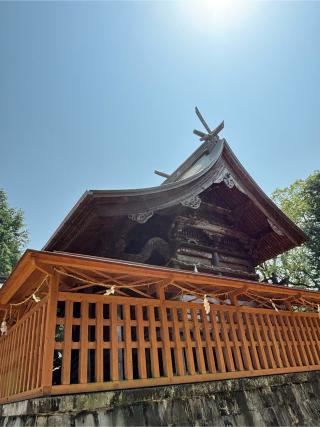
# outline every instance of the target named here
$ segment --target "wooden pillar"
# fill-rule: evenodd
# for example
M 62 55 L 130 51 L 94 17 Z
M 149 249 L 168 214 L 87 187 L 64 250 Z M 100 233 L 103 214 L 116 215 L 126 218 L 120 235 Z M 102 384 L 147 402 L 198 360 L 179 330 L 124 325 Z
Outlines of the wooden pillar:
M 165 302 L 165 284 L 157 285 L 157 296 L 160 301 L 160 307 L 161 329 L 161 335 L 163 355 L 163 363 L 164 375 L 170 378 L 173 374 L 171 358 L 170 342 L 169 337 L 168 324 L 166 307 Z
M 56 320 L 57 308 L 57 304 L 59 284 L 59 276 L 55 271 L 51 276 L 49 282 L 49 286 L 47 306 L 47 310 L 46 325 L 44 333 L 45 335 L 44 344 L 45 342 L 44 348 L 42 366 L 42 386 L 43 394 L 50 394 L 52 386 L 52 379 L 53 361 L 55 341 Z

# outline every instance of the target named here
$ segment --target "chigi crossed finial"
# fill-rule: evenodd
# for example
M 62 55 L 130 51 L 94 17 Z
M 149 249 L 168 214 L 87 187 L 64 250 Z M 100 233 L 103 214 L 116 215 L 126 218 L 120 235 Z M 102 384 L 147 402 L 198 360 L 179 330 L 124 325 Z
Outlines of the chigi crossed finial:
M 200 141 L 211 141 L 213 142 L 215 138 L 224 127 L 224 121 L 223 121 L 214 129 L 212 131 L 202 115 L 196 105 L 195 110 L 196 114 L 204 127 L 206 129 L 207 133 L 194 129 L 193 132 L 196 135 L 200 138 Z M 154 171 L 155 174 L 167 179 L 171 176 L 170 174 L 157 170 Z
M 216 136 L 217 136 L 220 131 L 224 128 L 224 121 L 223 121 L 214 129 L 212 131 L 205 120 L 197 107 L 195 107 L 195 111 L 198 117 L 205 129 L 206 129 L 207 133 L 202 132 L 198 130 L 193 130 L 193 133 L 199 137 L 201 141 L 206 141 L 212 139 Z

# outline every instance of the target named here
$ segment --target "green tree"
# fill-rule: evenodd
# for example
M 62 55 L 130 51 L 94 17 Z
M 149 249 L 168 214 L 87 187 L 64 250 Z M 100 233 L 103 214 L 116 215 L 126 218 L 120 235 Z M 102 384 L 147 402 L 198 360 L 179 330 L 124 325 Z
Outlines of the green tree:
M 320 289 L 320 171 L 316 171 L 304 180 L 298 180 L 288 187 L 283 189 L 278 189 L 274 191 L 271 197 L 283 212 L 306 233 L 308 237 L 308 241 L 301 246 L 285 253 L 270 261 L 264 263 L 259 267 L 259 272 L 264 280 L 270 279 L 276 283 L 283 283 L 300 286 L 316 288 Z
M 0 188 L 0 277 L 7 277 L 10 273 L 21 255 L 21 252 L 28 240 L 28 233 L 25 228 L 23 214 L 21 210 L 9 207 L 7 196 L 4 190 Z

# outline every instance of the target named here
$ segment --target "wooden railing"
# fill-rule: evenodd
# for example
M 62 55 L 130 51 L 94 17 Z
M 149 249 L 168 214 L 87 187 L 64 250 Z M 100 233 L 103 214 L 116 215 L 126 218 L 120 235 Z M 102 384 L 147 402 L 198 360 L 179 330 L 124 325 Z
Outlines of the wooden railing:
M 218 379 L 320 369 L 320 319 L 316 313 L 298 313 L 222 305 L 211 305 L 210 315 L 205 314 L 203 304 L 164 300 L 142 299 L 112 296 L 83 295 L 66 293 L 60 293 L 59 298 L 55 348 L 55 368 L 52 393 L 64 393 L 81 391 L 148 386 L 153 385 L 202 381 Z
M 38 304 L 10 329 L 8 335 L 0 337 L 0 401 L 6 401 L 13 396 L 25 397 L 32 396 L 39 393 L 42 388 L 43 351 L 44 347 L 44 334 L 46 322 L 46 316 L 47 302 L 45 298 L 41 303 Z
M 58 394 L 203 381 L 320 369 L 320 319 L 317 313 L 295 312 L 227 305 L 211 305 L 210 314 L 205 314 L 203 304 L 160 299 L 136 298 L 60 292 L 56 296 L 57 300 L 55 306 L 49 302 L 49 307 L 55 307 L 57 315 L 46 319 L 47 302 L 43 301 L 19 321 L 0 342 L 0 402 L 45 394 Z M 49 376 L 53 381 L 49 386 L 42 381 Z M 48 349 L 53 351 L 50 358 L 46 356 Z

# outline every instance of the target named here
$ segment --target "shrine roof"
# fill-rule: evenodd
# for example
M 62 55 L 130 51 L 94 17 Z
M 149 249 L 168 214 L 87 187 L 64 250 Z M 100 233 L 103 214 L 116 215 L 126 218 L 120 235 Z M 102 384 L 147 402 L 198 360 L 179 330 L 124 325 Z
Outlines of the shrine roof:
M 200 194 L 214 184 L 226 183 L 225 189 L 226 197 L 230 199 L 235 206 L 241 203 L 241 194 L 246 196 L 252 204 L 252 209 L 247 209 L 245 221 L 255 229 L 255 234 L 259 234 L 259 252 L 258 261 L 262 262 L 303 243 L 307 237 L 272 201 L 262 190 L 243 167 L 231 149 L 226 140 L 216 137 L 204 141 L 194 153 L 185 161 L 159 186 L 140 189 L 116 190 L 92 190 L 85 192 L 80 199 L 48 241 L 43 249 L 47 251 L 62 250 L 68 250 L 69 242 L 83 233 L 93 217 L 98 218 L 124 217 L 139 215 L 149 215 L 180 204 Z M 267 219 L 269 226 L 258 225 L 259 217 Z

